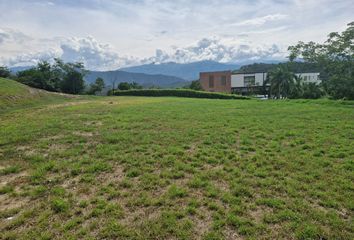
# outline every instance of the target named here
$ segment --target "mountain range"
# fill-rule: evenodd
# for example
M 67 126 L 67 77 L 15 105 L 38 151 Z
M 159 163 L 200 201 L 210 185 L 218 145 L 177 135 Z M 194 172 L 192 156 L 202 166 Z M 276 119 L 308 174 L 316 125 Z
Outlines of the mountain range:
M 116 87 L 120 82 L 128 82 L 130 83 L 135 82 L 145 87 L 158 86 L 163 88 L 172 87 L 181 87 L 189 83 L 184 79 L 173 76 L 158 74 L 131 73 L 129 72 L 119 70 L 113 71 L 90 71 L 85 77 L 86 82 L 89 83 L 95 82 L 96 78 L 100 77 L 104 79 L 106 85 L 112 86 L 114 83 Z
M 152 63 L 143 65 L 124 68 L 121 68 L 120 70 L 133 73 L 158 74 L 174 76 L 190 81 L 194 80 L 199 79 L 199 73 L 201 72 L 214 71 L 235 70 L 240 68 L 241 65 L 220 63 L 218 62 L 206 60 L 207 61 L 203 61 L 188 63 L 184 63 L 184 64 L 172 62 L 157 64 Z
M 180 87 L 184 86 L 193 80 L 199 79 L 199 73 L 207 71 L 216 71 L 233 70 L 238 69 L 241 65 L 219 63 L 214 61 L 200 61 L 198 62 L 188 63 L 182 64 L 173 62 L 157 64 L 147 64 L 138 66 L 123 68 L 112 71 L 90 71 L 85 77 L 85 79 L 88 84 L 94 82 L 97 77 L 100 77 L 104 79 L 106 85 L 112 85 L 115 80 L 115 84 L 121 82 L 136 82 L 144 87 L 157 86 L 164 88 L 170 87 Z M 30 66 L 26 66 L 22 67 L 13 67 L 9 69 L 14 73 L 31 68 Z

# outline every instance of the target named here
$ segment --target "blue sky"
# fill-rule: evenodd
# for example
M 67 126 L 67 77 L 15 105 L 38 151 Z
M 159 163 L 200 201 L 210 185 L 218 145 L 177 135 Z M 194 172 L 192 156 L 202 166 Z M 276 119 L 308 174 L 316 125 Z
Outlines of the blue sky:
M 67 61 L 82 61 L 89 69 L 107 70 L 116 69 L 120 67 L 152 62 L 189 62 L 209 59 L 224 62 L 242 63 L 246 61 L 279 60 L 286 58 L 286 47 L 299 41 L 324 41 L 328 32 L 344 30 L 347 23 L 353 21 L 354 4 L 352 0 L 335 1 L 331 0 L 195 0 L 176 0 L 172 1 L 162 0 L 54 0 L 50 1 L 28 0 L 0 0 L 0 64 L 5 64 L 10 66 L 34 64 L 42 59 L 46 60 L 55 57 L 61 57 Z

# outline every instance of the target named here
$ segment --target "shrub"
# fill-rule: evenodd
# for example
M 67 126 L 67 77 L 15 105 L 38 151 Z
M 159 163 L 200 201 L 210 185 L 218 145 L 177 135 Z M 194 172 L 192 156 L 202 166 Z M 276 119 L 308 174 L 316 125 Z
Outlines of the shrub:
M 207 92 L 201 91 L 197 91 L 186 89 L 142 89 L 140 90 L 137 89 L 133 90 L 116 91 L 113 95 L 120 96 L 147 96 L 156 97 L 169 96 L 182 97 L 199 98 L 220 99 L 248 99 L 247 97 L 230 94 L 220 93 Z

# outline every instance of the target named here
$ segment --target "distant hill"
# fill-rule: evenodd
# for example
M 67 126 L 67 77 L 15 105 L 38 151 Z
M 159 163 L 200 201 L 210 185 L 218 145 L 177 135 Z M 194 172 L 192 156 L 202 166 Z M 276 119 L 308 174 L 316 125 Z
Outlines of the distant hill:
M 231 64 L 226 64 L 213 61 L 201 61 L 197 62 L 182 64 L 173 62 L 157 64 L 149 64 L 131 67 L 123 68 L 119 70 L 134 73 L 157 74 L 159 74 L 174 76 L 187 80 L 194 80 L 199 79 L 199 73 L 207 71 L 216 71 L 233 70 L 238 69 L 241 65 Z
M 15 74 L 16 73 L 22 71 L 27 70 L 35 66 L 19 66 L 17 67 L 11 67 L 9 68 L 11 72 Z
M 95 81 L 97 77 L 101 77 L 105 80 L 105 84 L 110 86 L 115 79 L 117 85 L 121 82 L 136 82 L 145 87 L 158 86 L 164 88 L 172 88 L 185 86 L 189 82 L 184 79 L 177 77 L 168 75 L 158 74 L 147 74 L 141 73 L 127 72 L 119 70 L 113 71 L 90 71 L 85 77 L 85 81 L 89 84 Z M 10 68 L 10 71 L 15 74 L 15 73 L 29 69 L 34 66 L 24 66 L 22 67 L 14 67 Z
M 139 73 L 134 73 L 117 70 L 115 71 L 90 71 L 85 77 L 86 82 L 91 83 L 95 81 L 98 76 L 104 79 L 106 85 L 112 85 L 113 81 L 117 84 L 121 82 L 128 82 L 130 83 L 135 82 L 145 87 L 157 86 L 162 87 L 175 87 L 184 86 L 187 82 L 186 80 L 173 76 L 158 74 L 153 75 L 149 74 Z

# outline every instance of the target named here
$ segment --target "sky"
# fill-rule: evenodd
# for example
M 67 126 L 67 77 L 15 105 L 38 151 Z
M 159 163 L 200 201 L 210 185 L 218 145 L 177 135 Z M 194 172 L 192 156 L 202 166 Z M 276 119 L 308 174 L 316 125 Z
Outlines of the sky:
M 258 62 L 263 61 L 281 61 L 286 59 L 288 46 L 293 45 L 300 41 L 324 42 L 330 32 L 343 31 L 348 23 L 354 20 L 354 0 L 50 0 L 0 0 L 0 65 L 15 66 L 26 66 L 35 64 L 39 61 L 59 57 L 66 61 L 81 61 L 89 70 L 112 70 L 124 67 L 149 63 L 177 62 L 184 63 L 205 60 L 211 60 L 227 63 Z

